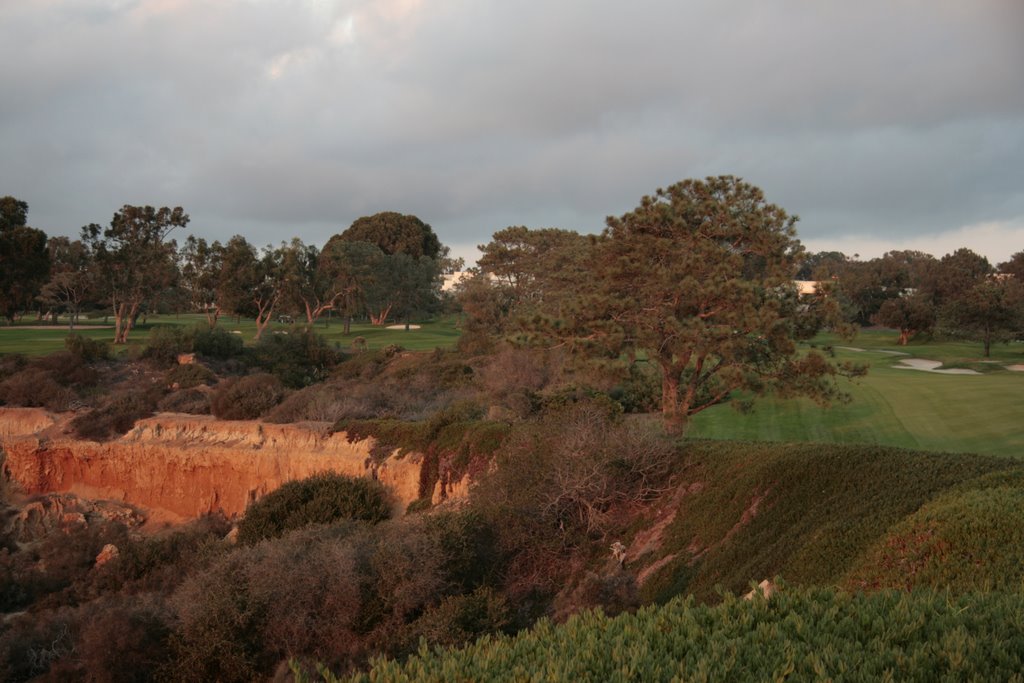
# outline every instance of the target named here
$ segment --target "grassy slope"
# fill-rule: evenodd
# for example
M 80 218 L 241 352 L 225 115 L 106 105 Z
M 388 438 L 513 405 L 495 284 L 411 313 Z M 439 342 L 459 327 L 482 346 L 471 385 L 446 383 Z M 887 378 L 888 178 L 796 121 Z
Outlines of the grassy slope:
M 919 343 L 904 347 L 895 346 L 892 332 L 868 330 L 850 344 L 865 351 L 835 350 L 837 359 L 871 363 L 868 376 L 846 386 L 854 401 L 824 409 L 807 400 L 784 401 L 768 399 L 758 403 L 753 414 L 742 415 L 726 406 L 712 408 L 693 419 L 691 435 L 719 439 L 753 439 L 777 441 L 880 444 L 937 451 L 978 452 L 1024 458 L 1024 431 L 1019 428 L 1024 395 L 1024 373 L 1005 370 L 1003 365 L 1024 362 L 1024 349 L 1021 344 L 994 346 L 993 357 L 992 371 L 974 376 L 946 375 L 895 368 L 901 358 L 883 351 L 904 351 L 915 357 L 942 361 L 949 365 L 979 365 L 980 345 L 964 343 Z M 840 343 L 825 336 L 816 340 L 818 344 Z
M 410 350 L 429 350 L 439 346 L 447 348 L 454 345 L 460 335 L 453 319 L 448 319 L 423 323 L 420 330 L 391 330 L 366 324 L 353 324 L 349 335 L 343 335 L 343 324 L 336 319 L 331 321 L 321 321 L 314 327 L 317 333 L 347 349 L 356 337 L 362 336 L 371 350 L 396 343 Z M 68 329 L 65 323 L 47 330 L 26 329 L 30 323 L 10 327 L 0 326 L 0 353 L 22 353 L 30 355 L 43 355 L 63 348 Z M 188 314 L 179 316 L 150 316 L 146 324 L 137 326 L 129 338 L 129 346 L 140 346 L 144 344 L 152 327 L 159 325 L 186 325 L 205 324 L 205 316 Z M 237 323 L 233 318 L 222 318 L 219 323 L 223 329 L 240 332 L 246 343 L 251 343 L 255 334 L 255 322 L 250 319 L 243 319 Z M 113 333 L 111 329 L 76 330 L 76 333 L 100 340 L 111 340 Z M 286 332 L 302 329 L 302 325 L 289 325 L 273 323 L 271 331 Z M 103 324 L 103 318 L 92 320 L 82 319 L 82 325 Z
M 371 674 L 359 674 L 351 680 L 673 680 L 763 680 L 790 677 L 796 680 L 884 680 L 887 674 L 912 680 L 1005 680 L 1024 663 L 1024 549 L 1021 504 L 1024 493 L 1024 463 L 999 457 L 919 452 L 873 446 L 751 443 L 691 440 L 684 443 L 679 482 L 688 489 L 658 551 L 627 563 L 625 573 L 636 576 L 658 559 L 673 558 L 640 589 L 644 599 L 668 604 L 611 619 L 589 612 L 556 627 L 545 621 L 513 637 L 485 638 L 460 650 L 426 651 L 405 662 L 376 660 Z M 780 576 L 785 582 L 781 594 L 768 601 L 745 602 L 720 592 L 743 593 L 757 580 Z M 912 592 L 859 592 L 860 587 L 916 589 Z M 650 510 L 638 512 L 637 520 L 654 521 Z M 591 568 L 613 579 L 618 569 Z

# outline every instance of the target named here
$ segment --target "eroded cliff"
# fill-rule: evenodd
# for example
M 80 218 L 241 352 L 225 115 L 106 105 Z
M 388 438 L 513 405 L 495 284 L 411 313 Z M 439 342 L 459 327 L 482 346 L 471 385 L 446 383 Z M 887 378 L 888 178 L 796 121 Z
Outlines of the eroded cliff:
M 344 433 L 330 434 L 326 422 L 282 425 L 248 421 L 223 421 L 207 416 L 165 414 L 139 421 L 129 433 L 116 440 L 100 443 L 72 438 L 66 428 L 70 417 L 30 408 L 0 408 L 0 448 L 5 452 L 4 475 L 26 493 L 71 492 L 86 498 L 121 500 L 171 518 L 186 519 L 219 510 L 230 516 L 241 514 L 249 503 L 288 481 L 326 471 L 377 478 L 393 492 L 397 512 L 418 497 L 421 459 L 417 454 L 394 455 L 376 463 L 370 454 L 375 441 L 371 438 L 350 443 Z M 464 493 L 465 483 L 444 491 L 449 497 Z

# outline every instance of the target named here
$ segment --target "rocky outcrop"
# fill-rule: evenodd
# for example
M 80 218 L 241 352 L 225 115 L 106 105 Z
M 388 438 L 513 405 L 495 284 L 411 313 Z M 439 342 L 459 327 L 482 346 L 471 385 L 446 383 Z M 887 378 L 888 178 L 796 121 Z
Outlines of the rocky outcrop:
M 393 455 L 378 463 L 372 456 L 373 438 L 350 443 L 344 433 L 329 433 L 325 423 L 279 425 L 250 421 L 222 421 L 209 416 L 163 414 L 139 421 L 131 432 L 116 440 L 100 443 L 72 438 L 65 429 L 70 416 L 55 416 L 40 409 L 0 408 L 0 448 L 6 453 L 3 474 L 25 493 L 71 492 L 85 498 L 118 500 L 178 518 L 191 518 L 219 510 L 230 517 L 243 513 L 247 505 L 285 482 L 323 472 L 375 477 L 392 491 L 397 512 L 419 496 L 420 458 L 417 454 Z M 443 492 L 449 499 L 465 492 L 464 484 Z

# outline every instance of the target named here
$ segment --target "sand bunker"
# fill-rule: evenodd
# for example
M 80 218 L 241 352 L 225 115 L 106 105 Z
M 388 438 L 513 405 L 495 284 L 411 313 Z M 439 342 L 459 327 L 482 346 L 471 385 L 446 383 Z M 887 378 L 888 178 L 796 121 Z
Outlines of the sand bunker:
M 914 358 L 907 358 L 899 360 L 901 361 L 892 367 L 896 369 L 907 369 L 918 370 L 942 374 L 969 375 L 976 375 L 981 374 L 974 370 L 963 368 L 937 369 L 943 364 L 939 361 Z
M 1012 365 L 1005 366 L 1009 371 L 1024 372 L 1024 364 L 1016 364 Z
M 403 324 L 398 324 L 396 325 L 390 325 L 385 329 L 394 330 L 403 330 L 407 327 Z M 410 324 L 408 329 L 420 329 L 422 326 L 415 324 Z

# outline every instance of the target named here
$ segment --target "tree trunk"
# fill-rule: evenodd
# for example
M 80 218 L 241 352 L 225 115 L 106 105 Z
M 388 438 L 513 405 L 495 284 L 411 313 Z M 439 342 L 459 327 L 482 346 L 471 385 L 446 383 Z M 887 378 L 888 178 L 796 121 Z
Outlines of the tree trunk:
M 345 318 L 344 323 L 343 335 L 346 336 L 350 334 L 352 316 L 348 314 Z
M 686 424 L 686 415 L 680 410 L 679 399 L 679 375 L 673 371 L 671 364 L 662 363 L 662 398 L 661 403 L 664 427 L 669 434 L 680 435 L 684 432 Z
M 901 329 L 899 334 L 898 345 L 903 346 L 907 346 L 910 334 L 910 330 Z

